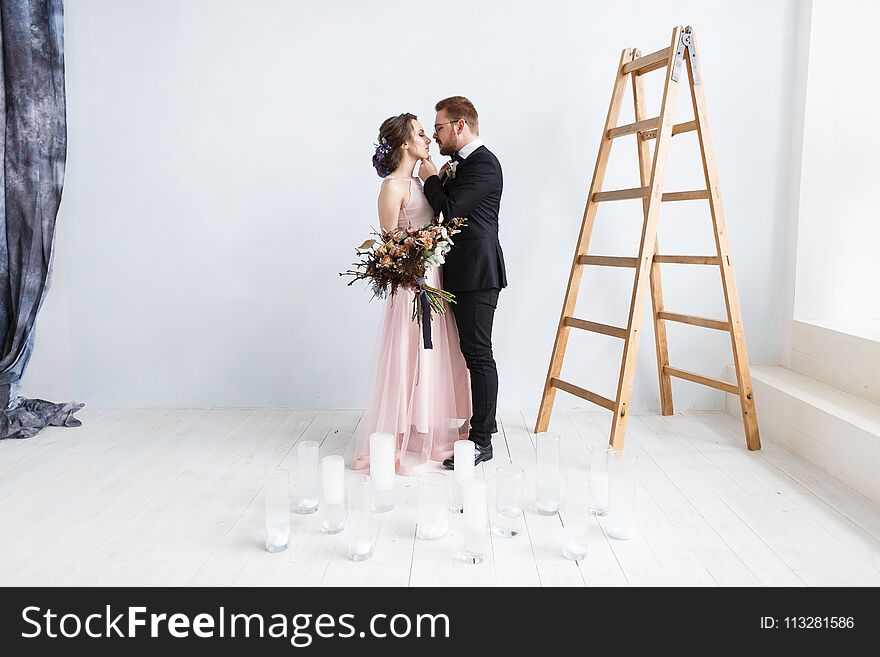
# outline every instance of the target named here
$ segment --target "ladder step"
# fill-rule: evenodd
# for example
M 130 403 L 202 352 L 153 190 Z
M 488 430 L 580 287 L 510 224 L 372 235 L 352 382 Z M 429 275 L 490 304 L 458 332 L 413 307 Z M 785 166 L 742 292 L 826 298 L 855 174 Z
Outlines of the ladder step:
M 657 263 L 672 264 L 684 264 L 707 265 L 720 265 L 720 258 L 717 256 L 698 256 L 676 255 L 659 255 L 654 255 L 653 261 Z
M 696 316 L 661 311 L 657 313 L 657 318 L 697 326 L 719 330 L 730 331 L 730 326 L 729 322 Z
M 603 256 L 591 255 L 580 255 L 577 260 L 578 264 L 585 265 L 591 265 L 615 267 L 624 267 L 637 268 L 640 259 L 633 257 Z
M 641 198 L 646 197 L 650 191 L 650 187 L 635 188 L 594 193 L 592 200 L 596 202 L 610 201 Z
M 697 129 L 696 120 L 692 121 L 673 125 L 672 134 L 674 136 L 681 133 L 694 131 Z M 647 130 L 640 133 L 640 138 L 648 140 L 649 139 L 656 139 L 657 135 L 657 129 Z
M 687 191 L 664 193 L 662 196 L 662 201 L 673 201 L 700 200 L 708 199 L 708 190 L 694 190 L 692 191 Z
M 623 65 L 622 72 L 626 74 L 633 72 L 638 75 L 664 67 L 668 64 L 671 53 L 671 48 L 667 47 L 655 52 L 645 55 Z
M 739 390 L 737 386 L 727 382 L 715 379 L 687 371 L 665 366 L 662 371 L 670 376 L 686 380 L 721 390 L 730 394 L 739 395 Z
M 634 188 L 593 193 L 592 202 L 601 202 L 644 198 L 650 194 L 650 187 L 640 187 Z M 693 191 L 670 192 L 662 194 L 662 201 L 666 202 L 673 201 L 699 200 L 708 199 L 708 190 L 691 190 Z
M 579 319 L 567 316 L 564 319 L 564 325 L 607 335 L 623 339 L 626 339 L 627 333 L 625 329 L 605 324 Z
M 656 131 L 659 125 L 659 117 L 644 120 L 610 129 L 607 133 L 607 138 L 612 139 L 618 137 L 641 132 L 648 130 L 652 130 Z
M 552 378 L 550 382 L 551 386 L 569 393 L 615 412 L 615 402 L 602 396 L 579 387 L 556 378 Z

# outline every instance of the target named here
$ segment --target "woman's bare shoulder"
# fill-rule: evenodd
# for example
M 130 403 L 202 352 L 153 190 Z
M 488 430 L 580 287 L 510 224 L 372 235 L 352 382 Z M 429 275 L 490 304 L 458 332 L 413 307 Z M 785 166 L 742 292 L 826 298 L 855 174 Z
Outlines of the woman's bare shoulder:
M 396 179 L 386 178 L 382 183 L 379 194 L 379 199 L 403 199 L 408 192 L 408 185 L 402 184 L 402 181 Z

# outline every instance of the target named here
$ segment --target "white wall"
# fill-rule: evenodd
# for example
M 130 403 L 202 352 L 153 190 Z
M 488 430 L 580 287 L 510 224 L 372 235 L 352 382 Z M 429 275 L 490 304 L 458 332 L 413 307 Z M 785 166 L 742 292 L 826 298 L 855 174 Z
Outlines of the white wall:
M 876 246 L 880 241 L 880 215 L 878 211 L 876 190 L 880 179 L 880 134 L 875 125 L 875 115 L 880 104 L 880 94 L 872 64 L 876 56 L 876 32 L 880 19 L 880 5 L 870 0 L 813 0 L 799 207 L 796 284 L 794 318 L 807 320 L 880 319 L 880 300 Z
M 369 363 L 382 308 L 364 290 L 346 287 L 338 276 L 373 223 L 378 180 L 369 165 L 377 127 L 389 115 L 411 110 L 430 126 L 436 99 L 458 93 L 470 96 L 481 113 L 482 136 L 503 162 L 506 183 L 500 226 L 511 286 L 502 293 L 494 331 L 503 407 L 537 406 L 620 49 L 638 45 L 645 53 L 666 46 L 675 22 L 696 26 L 751 359 L 758 363 L 778 360 L 781 321 L 782 263 L 796 2 L 548 2 L 326 2 L 199 0 L 67 0 L 66 46 L 69 140 L 67 179 L 58 226 L 55 283 L 40 318 L 35 352 L 23 393 L 100 405 L 269 405 L 356 407 L 366 402 Z M 613 397 L 621 346 L 609 337 L 573 334 L 563 378 Z M 664 283 L 669 310 L 720 317 L 723 310 L 718 275 L 700 268 L 668 266 Z M 726 334 L 685 326 L 669 327 L 672 364 L 721 378 L 730 354 Z M 711 253 L 708 209 L 704 201 L 664 205 L 659 242 L 666 253 Z M 585 277 L 577 316 L 623 324 L 632 282 L 626 272 L 589 269 Z M 591 252 L 634 255 L 642 212 L 638 200 L 602 206 Z M 696 137 L 690 133 L 674 139 L 667 189 L 694 189 L 702 186 Z M 634 404 L 641 409 L 658 407 L 652 332 L 647 328 L 642 343 Z M 614 148 L 605 189 L 637 185 L 634 138 L 628 137 Z M 674 387 L 678 408 L 722 408 L 721 393 L 679 381 Z M 581 400 L 560 393 L 557 407 L 583 406 Z M 681 94 L 678 118 L 690 119 L 688 95 Z M 649 75 L 648 90 L 659 96 L 660 72 Z M 629 104 L 620 122 L 631 121 Z
M 788 125 L 789 149 L 786 186 L 787 192 L 783 241 L 783 272 L 780 301 L 782 318 L 779 363 L 790 368 L 793 337 L 793 322 L 795 302 L 795 287 L 797 268 L 798 226 L 800 205 L 805 122 L 813 0 L 802 0 L 795 4 L 795 20 L 794 55 L 790 79 L 791 104 Z

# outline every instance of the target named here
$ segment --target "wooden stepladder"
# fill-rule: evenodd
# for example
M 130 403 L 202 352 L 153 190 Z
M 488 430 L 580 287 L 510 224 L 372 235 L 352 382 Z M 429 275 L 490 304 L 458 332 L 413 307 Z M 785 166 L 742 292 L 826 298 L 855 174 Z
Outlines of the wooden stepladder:
M 556 391 L 561 389 L 614 412 L 609 442 L 615 450 L 622 450 L 628 420 L 645 296 L 651 290 L 662 415 L 673 414 L 671 376 L 705 385 L 739 396 L 748 450 L 760 450 L 760 440 L 740 308 L 728 243 L 727 232 L 694 32 L 690 27 L 675 27 L 669 47 L 644 56 L 636 49 L 623 49 L 616 76 L 569 280 L 535 428 L 536 433 L 547 431 Z M 621 338 L 624 342 L 616 399 L 610 399 L 559 379 L 569 334 L 572 327 Z M 737 385 L 669 366 L 665 322 L 671 321 L 730 332 Z M 660 264 L 714 265 L 719 267 L 727 315 L 725 321 L 665 311 L 662 297 Z M 584 266 L 632 267 L 635 271 L 628 321 L 626 329 L 573 317 Z M 714 230 L 716 255 L 660 255 L 657 248 L 657 223 L 662 201 L 708 200 Z M 643 225 L 638 257 L 588 255 L 588 248 L 599 204 L 610 200 L 643 199 Z M 676 134 L 697 131 L 706 186 L 703 190 L 663 193 L 663 184 L 671 138 Z M 628 135 L 636 135 L 641 187 L 612 191 L 601 190 L 613 140 Z M 667 70 L 659 117 L 645 117 L 643 74 L 660 69 Z M 672 116 L 682 75 L 686 69 L 695 120 L 674 125 Z M 631 76 L 635 123 L 617 126 L 626 84 Z M 650 140 L 656 141 L 651 159 Z

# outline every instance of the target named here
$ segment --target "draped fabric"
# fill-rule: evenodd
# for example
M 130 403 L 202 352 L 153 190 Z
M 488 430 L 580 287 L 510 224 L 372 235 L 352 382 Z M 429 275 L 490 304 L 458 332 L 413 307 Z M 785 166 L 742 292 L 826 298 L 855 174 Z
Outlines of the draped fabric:
M 4 132 L 0 145 L 0 334 L 3 340 L 0 352 L 0 425 L 0 438 L 28 438 L 47 426 L 80 426 L 79 422 L 73 415 L 83 404 L 58 404 L 18 396 L 18 389 L 33 348 L 35 320 L 49 287 L 56 217 L 61 198 L 66 158 L 66 119 L 63 51 L 63 0 L 0 0 L 0 50 L 2 54 L 0 106 L 0 125 Z

